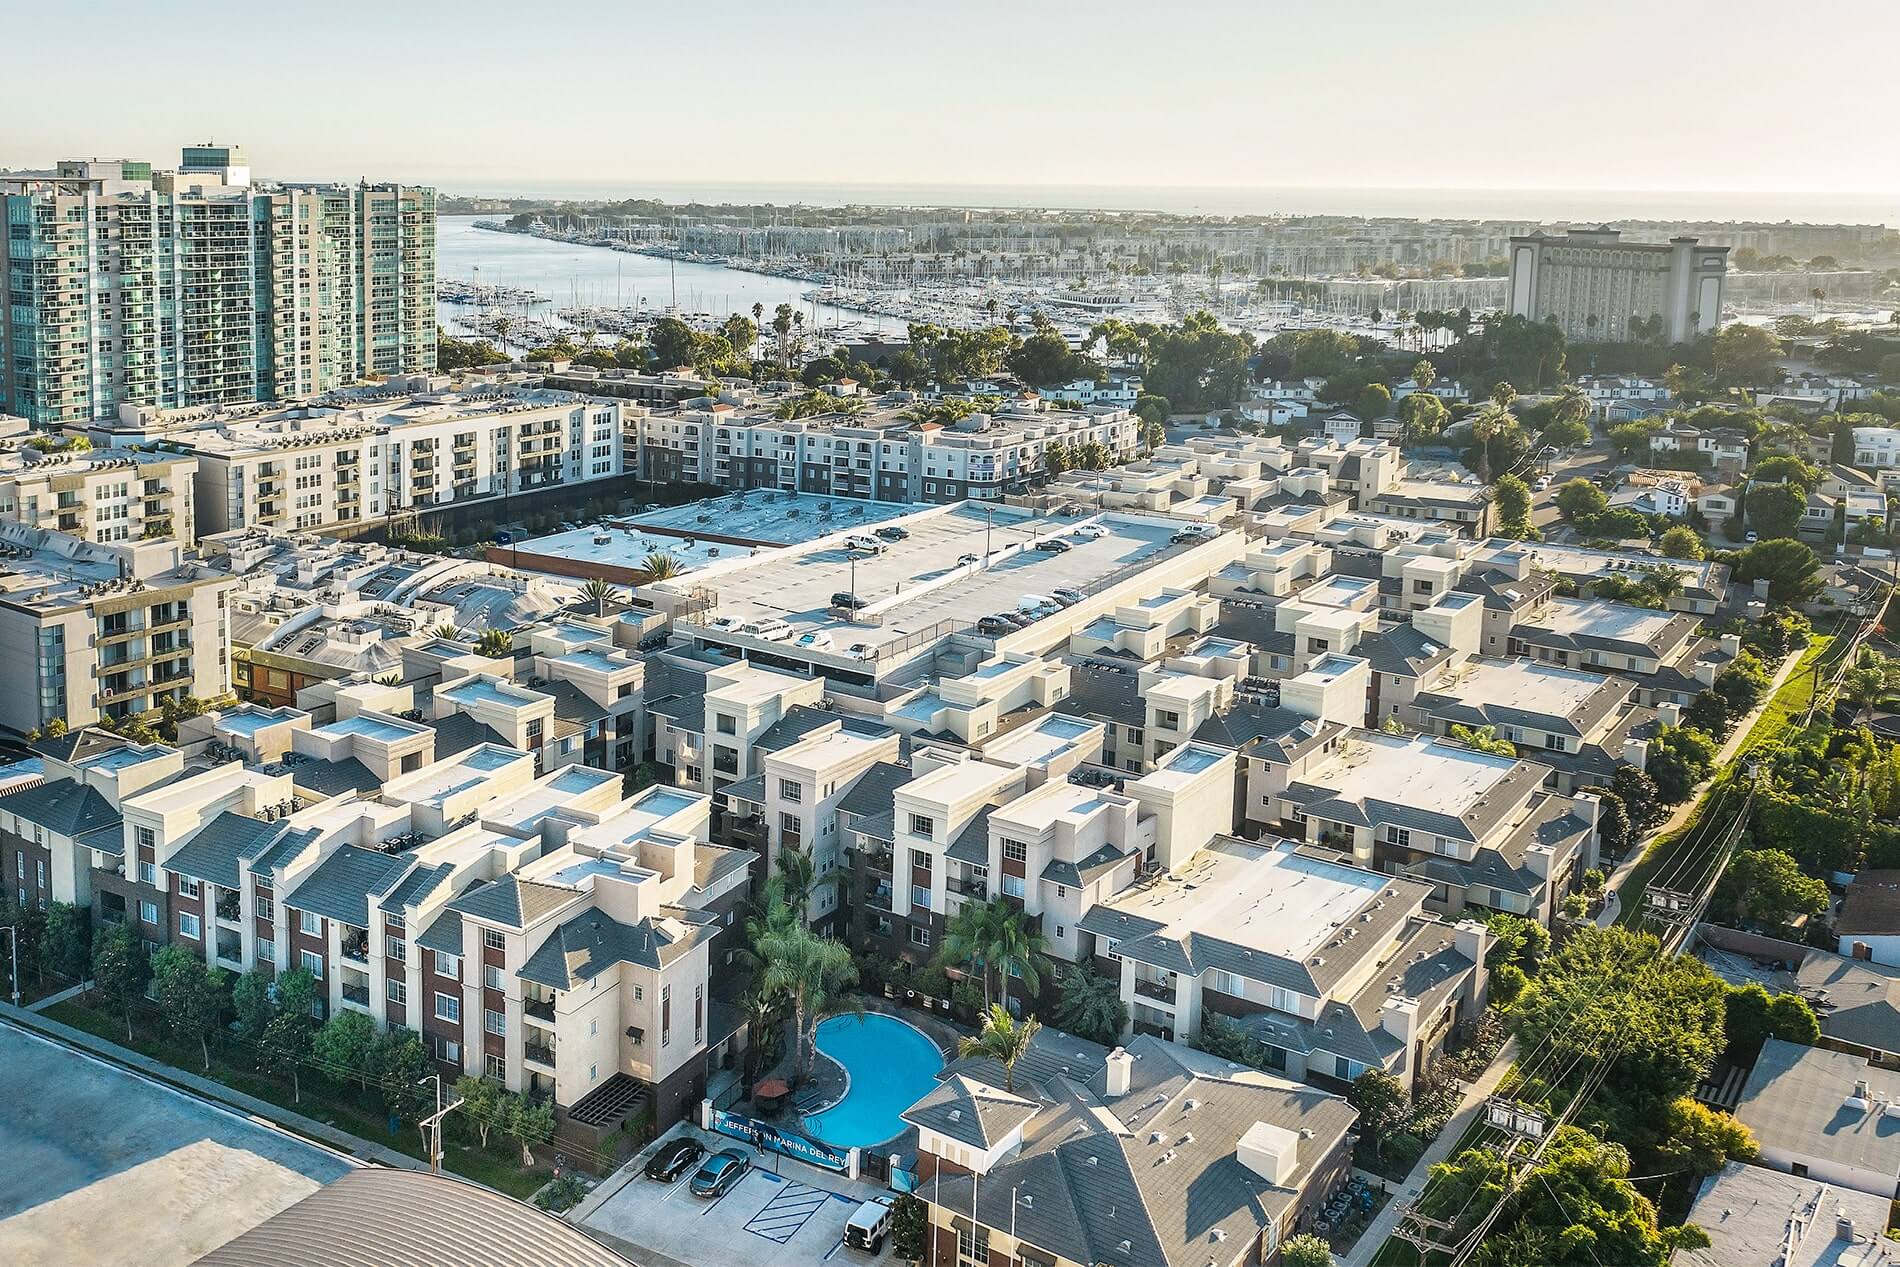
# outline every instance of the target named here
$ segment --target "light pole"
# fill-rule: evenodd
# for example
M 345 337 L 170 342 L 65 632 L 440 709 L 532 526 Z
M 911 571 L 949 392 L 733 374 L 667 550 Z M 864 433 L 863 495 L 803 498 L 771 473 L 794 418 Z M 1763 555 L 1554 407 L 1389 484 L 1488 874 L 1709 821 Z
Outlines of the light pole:
M 438 1175 L 442 1172 L 442 1121 L 447 1114 L 464 1105 L 465 1101 L 456 1100 L 446 1106 L 442 1104 L 443 1091 L 441 1074 L 437 1072 L 418 1080 L 416 1085 L 421 1086 L 433 1081 L 435 1085 L 435 1096 L 436 1110 L 420 1124 L 428 1136 L 430 1144 L 430 1154 L 431 1172 Z

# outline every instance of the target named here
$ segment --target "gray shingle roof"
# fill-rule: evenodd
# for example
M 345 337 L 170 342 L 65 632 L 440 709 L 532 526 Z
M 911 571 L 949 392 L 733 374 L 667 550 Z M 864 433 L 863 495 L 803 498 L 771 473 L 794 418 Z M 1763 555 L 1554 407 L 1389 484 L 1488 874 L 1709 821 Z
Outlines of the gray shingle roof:
M 446 862 L 432 866 L 416 866 L 383 896 L 379 904 L 380 909 L 393 913 L 399 912 L 424 900 L 449 878 L 454 868 Z
M 952 1073 L 901 1115 L 914 1126 L 931 1130 L 983 1151 L 989 1149 L 1034 1117 L 1041 1108 L 1036 1101 L 1006 1092 L 981 1081 Z
M 71 779 L 57 779 L 0 797 L 0 811 L 16 815 L 56 835 L 72 839 L 96 835 L 97 839 L 87 841 L 88 847 L 114 853 L 123 852 L 118 830 L 122 823 L 120 812 L 99 792 L 88 784 Z
M 239 888 L 241 864 L 260 856 L 289 828 L 285 820 L 270 822 L 227 811 L 216 816 L 165 862 L 168 869 L 228 888 Z
M 479 919 L 517 929 L 523 928 L 575 898 L 575 891 L 521 880 L 511 873 L 491 883 L 469 888 L 450 903 L 450 908 Z
M 518 970 L 520 977 L 560 990 L 570 989 L 618 962 L 658 969 L 715 933 L 716 916 L 706 912 L 688 912 L 669 907 L 663 920 L 643 919 L 629 926 L 597 910 L 586 911 L 556 927 Z
M 1283 762 L 1293 760 L 1346 730 L 1340 723 L 1316 720 L 1282 706 L 1269 705 L 1257 697 L 1247 697 L 1237 701 L 1227 712 L 1210 717 L 1199 726 L 1193 736 L 1196 740 L 1244 751 L 1253 751 L 1258 744 L 1258 755 Z
M 506 738 L 489 726 L 464 713 L 453 713 L 442 717 L 424 720 L 436 733 L 434 744 L 434 758 L 441 760 L 485 743 L 495 743 L 505 746 L 512 746 Z
M 1062 706 L 1064 713 L 1084 716 L 1120 725 L 1145 725 L 1146 705 L 1140 694 L 1138 674 L 1131 670 L 1109 669 L 1094 665 L 1078 664 L 1073 666 L 1070 691 Z
M 882 723 L 826 709 L 803 705 L 794 705 L 776 722 L 764 731 L 754 745 L 757 750 L 763 752 L 776 752 L 797 742 L 815 731 L 836 723 L 846 732 L 875 738 L 888 736 L 896 732 Z
M 289 754 L 294 758 L 266 767 L 267 772 L 290 775 L 295 785 L 324 797 L 344 795 L 354 792 L 372 792 L 380 790 L 383 782 L 359 760 L 353 757 L 336 760 L 317 758 L 304 754 Z
M 987 864 L 989 856 L 989 823 L 993 806 L 984 806 L 964 827 L 946 849 L 946 855 L 949 859 L 981 865 Z
M 909 766 L 893 761 L 877 761 L 863 772 L 837 804 L 839 812 L 856 815 L 872 815 L 880 813 L 889 813 L 893 810 L 895 790 L 911 779 L 913 774 Z
M 419 947 L 437 952 L 458 955 L 463 954 L 462 918 L 459 912 L 450 909 L 442 912 L 415 940 Z
M 345 844 L 338 847 L 283 899 L 283 905 L 361 927 L 369 926 L 369 897 L 383 892 L 411 863 L 411 859 Z

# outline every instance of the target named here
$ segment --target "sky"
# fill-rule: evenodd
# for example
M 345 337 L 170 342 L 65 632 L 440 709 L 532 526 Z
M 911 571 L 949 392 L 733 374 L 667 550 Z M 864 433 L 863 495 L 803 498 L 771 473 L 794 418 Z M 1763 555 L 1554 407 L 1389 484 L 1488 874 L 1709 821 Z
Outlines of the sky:
M 461 193 L 631 193 L 697 186 L 1079 186 L 1145 188 L 1761 191 L 1875 196 L 1900 208 L 1900 127 L 1893 122 L 1891 54 L 1900 44 L 1900 0 L 1600 0 L 1585 6 L 1542 0 L 1169 0 L 876 0 L 717 0 L 713 3 L 527 5 L 476 0 L 335 0 L 312 4 L 94 0 L 82 8 L 0 0 L 0 26 L 14 50 L 0 94 L 0 167 L 43 167 L 60 157 L 103 155 L 175 163 L 179 145 L 209 139 L 244 143 L 261 178 L 402 179 Z

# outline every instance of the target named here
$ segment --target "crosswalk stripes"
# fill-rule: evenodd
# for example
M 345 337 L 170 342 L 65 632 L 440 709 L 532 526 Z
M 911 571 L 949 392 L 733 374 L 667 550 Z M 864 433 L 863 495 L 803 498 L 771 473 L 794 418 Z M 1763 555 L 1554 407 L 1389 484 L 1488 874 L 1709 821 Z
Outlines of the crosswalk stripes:
M 833 1195 L 826 1190 L 791 1182 L 746 1223 L 744 1230 L 780 1245 L 788 1243 Z

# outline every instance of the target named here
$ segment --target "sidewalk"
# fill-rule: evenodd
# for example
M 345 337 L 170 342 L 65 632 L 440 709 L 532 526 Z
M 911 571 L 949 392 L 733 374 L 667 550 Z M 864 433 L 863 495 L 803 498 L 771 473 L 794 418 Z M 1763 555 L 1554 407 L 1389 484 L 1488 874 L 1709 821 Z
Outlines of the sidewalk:
M 237 1091 L 218 1082 L 156 1060 L 43 1015 L 0 1002 L 0 1019 L 10 1020 L 24 1029 L 35 1030 L 153 1079 L 294 1132 L 366 1161 L 388 1166 L 420 1170 L 427 1168 L 420 1160 L 277 1105 Z
M 1410 1203 L 1424 1190 L 1432 1167 L 1448 1158 L 1470 1127 L 1472 1121 L 1482 1110 L 1486 1100 L 1516 1063 L 1518 1042 L 1512 1037 L 1500 1049 L 1497 1055 L 1478 1080 L 1468 1086 L 1459 1107 L 1449 1119 L 1409 1173 L 1403 1183 L 1391 1196 L 1348 1253 L 1338 1259 L 1340 1267 L 1366 1267 L 1390 1237 Z

